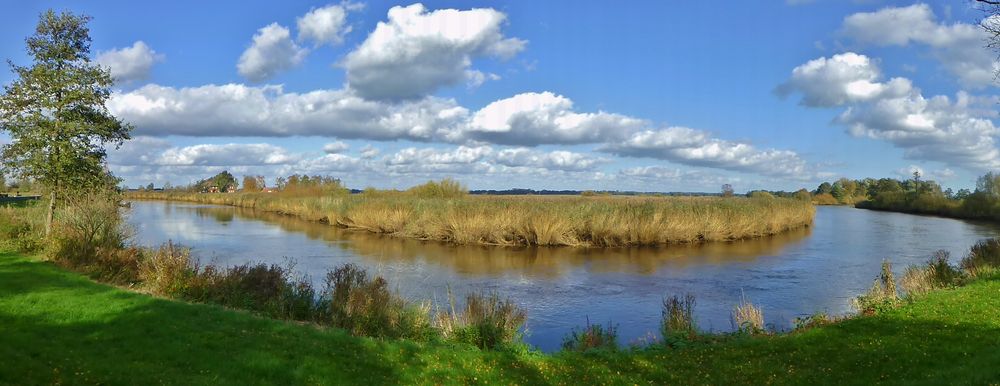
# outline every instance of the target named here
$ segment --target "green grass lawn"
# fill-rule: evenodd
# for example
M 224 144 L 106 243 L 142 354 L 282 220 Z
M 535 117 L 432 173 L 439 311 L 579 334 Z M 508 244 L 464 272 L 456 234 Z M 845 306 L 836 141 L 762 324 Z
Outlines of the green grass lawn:
M 511 352 L 486 352 L 467 346 L 444 343 L 387 342 L 350 336 L 343 331 L 272 320 L 208 305 L 195 305 L 161 299 L 95 283 L 83 276 L 26 257 L 0 252 L 0 384 L 342 384 L 346 383 L 391 384 L 489 383 L 494 384 L 632 384 L 636 383 L 721 384 L 743 383 L 840 384 L 904 383 L 909 384 L 1000 384 L 1000 278 L 981 280 L 960 289 L 936 292 L 918 302 L 877 317 L 855 319 L 795 334 L 754 338 L 724 338 L 721 342 L 698 344 L 679 350 L 660 349 L 557 355 Z

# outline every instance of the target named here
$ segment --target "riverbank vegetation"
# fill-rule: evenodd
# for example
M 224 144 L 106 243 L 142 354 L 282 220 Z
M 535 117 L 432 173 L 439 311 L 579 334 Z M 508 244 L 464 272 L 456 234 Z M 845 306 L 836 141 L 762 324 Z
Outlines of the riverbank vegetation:
M 999 381 L 1000 320 L 995 312 L 1000 306 L 1000 275 L 983 271 L 963 284 L 915 296 L 904 294 L 894 305 L 869 316 L 810 323 L 789 334 L 738 334 L 708 335 L 693 331 L 683 298 L 675 298 L 673 312 L 665 308 L 664 315 L 677 315 L 674 322 L 664 322 L 673 339 L 628 348 L 613 344 L 613 328 L 587 326 L 563 352 L 549 355 L 523 350 L 485 350 L 450 340 L 375 339 L 359 337 L 341 328 L 322 328 L 261 317 L 216 306 L 182 303 L 102 285 L 38 260 L 0 251 L 0 353 L 6 360 L 0 371 L 0 383 L 177 383 L 181 384 L 332 383 L 502 383 L 507 384 L 626 383 L 689 384 L 694 381 L 709 383 L 939 383 L 991 384 Z
M 131 230 L 124 220 L 119 196 L 112 192 L 90 194 L 72 201 L 57 212 L 54 238 L 44 238 L 44 202 L 20 208 L 0 208 L 4 220 L 0 221 L 0 248 L 35 254 L 61 267 L 84 274 L 96 280 L 163 297 L 250 311 L 263 316 L 340 328 L 358 336 L 426 341 L 443 339 L 473 344 L 485 348 L 511 347 L 520 345 L 519 333 L 525 321 L 525 312 L 514 303 L 495 294 L 469 294 L 462 308 L 451 307 L 450 312 L 431 310 L 429 301 L 409 301 L 398 295 L 388 281 L 349 263 L 326 273 L 319 289 L 307 278 L 296 273 L 292 264 L 287 266 L 249 263 L 233 266 L 201 265 L 188 249 L 168 243 L 157 248 L 143 248 L 131 244 Z
M 279 361 L 335 362 L 338 369 L 372 364 L 362 355 L 370 350 L 385 365 L 405 381 L 439 383 L 487 380 L 498 382 L 565 382 L 574 378 L 617 383 L 623 380 L 688 383 L 692 380 L 797 382 L 801 373 L 829 378 L 850 375 L 852 380 L 922 380 L 944 371 L 972 382 L 998 379 L 1000 374 L 981 366 L 999 358 L 989 348 L 999 344 L 1000 321 L 995 314 L 997 297 L 983 295 L 1000 290 L 996 267 L 1000 261 L 1000 240 L 977 244 L 957 267 L 939 253 L 924 267 L 912 268 L 898 286 L 887 264 L 872 291 L 858 298 L 860 317 L 832 318 L 819 314 L 795 324 L 801 328 L 786 335 L 763 326 L 763 310 L 745 299 L 735 304 L 733 333 L 707 333 L 695 324 L 695 295 L 667 296 L 662 304 L 660 333 L 624 348 L 613 323 L 586 326 L 565 337 L 563 351 L 554 355 L 541 354 L 522 343 L 526 311 L 498 294 L 473 294 L 445 309 L 435 309 L 423 300 L 401 298 L 387 281 L 349 264 L 327 274 L 320 289 L 288 267 L 258 264 L 224 267 L 199 264 L 186 249 L 168 244 L 152 250 L 130 245 L 117 193 L 106 192 L 68 201 L 55 218 L 56 237 L 43 239 L 45 203 L 4 210 L 10 219 L 0 232 L 4 246 L 17 246 L 16 237 L 41 239 L 35 249 L 23 248 L 61 267 L 122 288 L 207 306 L 174 303 L 97 285 L 60 271 L 44 263 L 8 254 L 0 265 L 0 286 L 12 286 L 5 292 L 18 295 L 0 298 L 0 314 L 13 333 L 0 334 L 0 344 L 29 353 L 7 352 L 25 367 L 0 372 L 41 380 L 78 381 L 77 375 L 64 375 L 63 371 L 85 373 L 96 382 L 117 380 L 103 361 L 59 362 L 47 345 L 26 346 L 41 334 L 35 327 L 69 319 L 86 330 L 114 328 L 101 334 L 101 339 L 128 340 L 138 346 L 162 343 L 145 339 L 182 340 L 190 343 L 169 350 L 195 350 L 194 357 L 219 355 L 217 341 L 207 342 L 195 326 L 211 319 L 210 336 L 222 332 L 213 326 L 221 322 L 231 328 L 257 327 L 224 340 L 242 347 L 268 347 L 234 355 L 256 355 L 261 364 Z M 263 366 L 244 370 L 278 383 L 302 380 L 319 383 L 345 380 L 313 366 L 290 373 Z M 165 362 L 159 353 L 140 366 L 185 381 L 195 381 L 179 369 L 193 369 L 190 363 Z M 159 330 L 141 319 L 149 316 L 178 327 Z M 34 280 L 66 281 L 68 287 L 37 287 Z M 831 366 L 827 357 L 833 351 L 852 359 Z M 972 366 L 956 360 L 961 352 L 978 354 Z M 881 359 L 890 357 L 909 365 L 886 367 Z M 353 379 L 360 382 L 377 376 L 360 370 Z M 883 364 L 859 369 L 854 361 L 875 361 Z M 277 339 L 308 343 L 302 348 L 277 343 Z M 197 367 L 202 374 L 220 374 L 221 369 Z M 67 305 L 91 307 L 78 315 Z M 924 360 L 927 351 L 938 355 L 936 362 Z M 950 293 L 954 300 L 928 302 Z M 143 351 L 129 350 L 127 355 L 143 357 Z M 158 306 L 179 314 L 159 314 Z M 322 343 L 353 348 L 316 347 Z M 54 308 L 39 311 L 39 301 Z M 263 346 L 252 339 L 270 339 Z M 38 370 L 57 366 L 60 372 Z M 732 363 L 744 363 L 736 373 Z M 59 301 L 38 297 L 59 296 Z M 225 309 L 249 311 L 236 314 Z M 98 348 L 79 348 L 81 353 Z
M 450 179 L 417 186 L 405 191 L 366 190 L 360 194 L 350 194 L 346 189 L 327 186 L 315 192 L 294 188 L 272 193 L 241 193 L 219 194 L 183 192 L 129 192 L 129 198 L 183 201 L 236 206 L 297 216 L 310 221 L 318 221 L 345 228 L 395 236 L 460 244 L 587 246 L 616 247 L 734 240 L 767 236 L 811 225 L 815 209 L 807 202 L 769 197 L 751 198 L 692 197 L 536 196 L 468 196 L 464 187 Z

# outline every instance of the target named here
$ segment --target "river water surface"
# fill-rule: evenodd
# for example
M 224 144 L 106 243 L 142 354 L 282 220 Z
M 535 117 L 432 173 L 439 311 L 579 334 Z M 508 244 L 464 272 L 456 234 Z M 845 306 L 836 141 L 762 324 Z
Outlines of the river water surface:
M 387 278 L 405 297 L 445 304 L 448 285 L 457 294 L 496 290 L 528 310 L 527 342 L 546 351 L 557 350 L 565 334 L 587 322 L 618 325 L 621 343 L 639 342 L 657 330 L 663 296 L 691 293 L 697 297 L 695 315 L 701 330 L 731 331 L 730 313 L 743 295 L 763 309 L 766 323 L 776 328 L 788 328 L 794 318 L 820 311 L 838 315 L 850 311 L 850 299 L 870 287 L 884 259 L 890 259 L 899 275 L 906 265 L 924 263 L 935 250 L 948 250 L 956 263 L 975 241 L 999 234 L 996 226 L 950 219 L 863 210 L 845 207 L 818 207 L 814 226 L 769 238 L 737 242 L 651 248 L 596 249 L 563 247 L 518 248 L 451 245 L 385 237 L 243 208 L 157 201 L 137 201 L 132 204 L 131 221 L 138 231 L 137 242 L 151 247 L 171 240 L 191 248 L 201 262 L 233 265 L 248 262 L 284 263 L 293 259 L 297 271 L 319 282 L 327 271 L 345 263 L 355 263 Z

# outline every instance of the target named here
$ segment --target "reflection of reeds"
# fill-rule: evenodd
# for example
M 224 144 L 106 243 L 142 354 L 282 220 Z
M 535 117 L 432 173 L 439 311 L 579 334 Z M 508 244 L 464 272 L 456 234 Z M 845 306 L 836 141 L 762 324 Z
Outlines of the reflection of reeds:
M 442 241 L 461 244 L 588 246 L 610 247 L 688 243 L 704 241 L 727 241 L 772 235 L 811 224 L 815 210 L 810 204 L 795 200 L 698 197 L 673 198 L 651 197 L 501 197 L 495 196 L 423 197 L 412 194 L 384 192 L 380 194 L 335 195 L 308 197 L 261 193 L 213 194 L 141 192 L 132 194 L 133 198 L 174 200 L 238 206 L 298 216 L 307 220 L 327 222 L 342 227 L 401 237 Z

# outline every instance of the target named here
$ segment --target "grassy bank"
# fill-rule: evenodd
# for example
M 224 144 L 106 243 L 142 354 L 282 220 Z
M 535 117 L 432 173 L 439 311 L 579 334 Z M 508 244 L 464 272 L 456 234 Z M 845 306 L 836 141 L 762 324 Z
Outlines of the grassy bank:
M 444 343 L 416 343 L 404 340 L 377 340 L 352 336 L 343 331 L 274 320 L 213 306 L 188 304 L 146 296 L 95 283 L 82 276 L 62 270 L 50 264 L 8 253 L 0 253 L 0 358 L 0 384 L 250 384 L 463 383 L 520 384 L 667 383 L 892 384 L 988 384 L 1000 382 L 1000 288 L 1000 277 L 984 277 L 961 288 L 931 292 L 917 301 L 872 317 L 856 318 L 787 335 L 721 337 L 677 350 L 656 346 L 646 349 L 545 355 L 530 352 L 484 351 L 468 345 Z
M 816 211 L 810 203 L 789 199 L 642 197 L 571 197 L 501 196 L 421 197 L 413 194 L 384 192 L 354 195 L 296 196 L 268 193 L 242 193 L 222 194 L 133 192 L 129 198 L 183 201 L 236 206 L 297 216 L 307 220 L 327 222 L 332 225 L 394 236 L 466 244 L 590 246 L 609 247 L 687 243 L 705 241 L 724 241 L 767 236 L 810 225 Z

